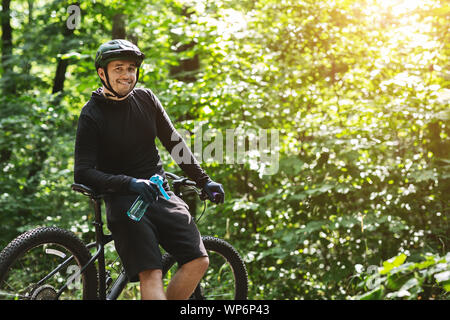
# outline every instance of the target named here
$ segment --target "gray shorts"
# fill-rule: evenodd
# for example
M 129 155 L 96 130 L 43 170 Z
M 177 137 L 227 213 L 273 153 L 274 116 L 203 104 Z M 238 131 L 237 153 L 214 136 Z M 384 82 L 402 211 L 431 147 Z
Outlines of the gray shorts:
M 200 233 L 188 210 L 188 205 L 171 191 L 168 191 L 169 201 L 160 196 L 157 202 L 149 206 L 146 212 L 139 222 L 131 220 L 127 215 L 127 211 L 135 200 L 138 195 L 127 195 L 113 196 L 105 198 L 107 217 L 107 225 L 112 234 L 115 246 L 127 275 L 131 282 L 139 280 L 138 273 L 150 269 L 162 269 L 162 257 L 159 245 L 166 251 L 173 255 L 177 262 L 181 265 L 200 257 L 208 256 L 202 241 Z

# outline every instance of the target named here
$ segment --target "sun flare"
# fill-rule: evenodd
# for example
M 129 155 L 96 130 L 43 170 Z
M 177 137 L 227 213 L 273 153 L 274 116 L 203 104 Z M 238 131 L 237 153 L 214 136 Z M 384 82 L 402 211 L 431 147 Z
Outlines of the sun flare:
M 417 9 L 419 9 L 428 1 L 420 0 L 375 0 L 376 3 L 381 7 L 387 9 L 389 9 L 393 15 L 398 16 L 409 13 Z

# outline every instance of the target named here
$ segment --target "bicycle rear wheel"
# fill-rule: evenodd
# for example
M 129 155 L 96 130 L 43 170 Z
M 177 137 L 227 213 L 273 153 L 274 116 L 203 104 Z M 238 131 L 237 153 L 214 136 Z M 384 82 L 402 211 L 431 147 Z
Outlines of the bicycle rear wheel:
M 191 299 L 198 300 L 242 300 L 247 299 L 248 287 L 248 274 L 244 262 L 237 251 L 227 242 L 218 238 L 208 236 L 204 236 L 202 239 L 209 256 L 209 267 L 191 297 Z M 177 269 L 175 259 L 167 252 L 163 257 L 163 275 L 166 286 Z
M 42 227 L 28 231 L 14 239 L 0 254 L 0 300 L 29 300 L 82 299 L 97 299 L 97 275 L 95 265 L 91 263 L 81 275 L 80 271 L 92 256 L 82 241 L 74 233 L 55 227 Z

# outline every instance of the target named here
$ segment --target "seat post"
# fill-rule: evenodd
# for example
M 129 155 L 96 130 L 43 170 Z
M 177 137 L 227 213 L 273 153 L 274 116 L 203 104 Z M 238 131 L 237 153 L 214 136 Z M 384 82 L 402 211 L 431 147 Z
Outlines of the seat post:
M 103 224 L 101 212 L 101 197 L 91 197 L 91 201 L 93 205 L 94 209 L 95 217 L 93 222 L 95 229 L 96 241 L 98 250 L 100 250 L 98 258 L 99 285 L 99 300 L 106 300 L 106 284 L 105 259 L 104 252 L 105 236 L 103 232 Z
M 102 219 L 101 210 L 101 198 L 97 198 L 91 197 L 91 203 L 93 204 L 94 210 L 94 214 L 95 214 L 93 223 L 95 228 L 96 240 L 97 243 L 104 243 L 103 223 Z

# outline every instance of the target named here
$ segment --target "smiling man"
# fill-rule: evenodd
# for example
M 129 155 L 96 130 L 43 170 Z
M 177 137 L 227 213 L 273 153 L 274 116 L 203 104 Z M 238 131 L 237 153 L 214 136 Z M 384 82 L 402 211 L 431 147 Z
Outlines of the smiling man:
M 108 74 L 112 76 L 110 76 L 111 81 L 115 84 L 116 88 L 115 92 L 120 96 L 125 96 L 130 93 L 134 86 L 136 82 L 136 65 L 134 62 L 125 60 L 119 60 L 117 61 L 113 61 L 108 64 Z M 104 69 L 100 68 L 99 71 L 99 75 L 103 81 L 106 79 L 106 75 Z M 109 96 L 114 96 L 110 94 L 111 90 L 104 88 L 108 91 Z
M 136 62 L 128 60 L 118 60 L 109 62 L 106 67 L 99 67 L 97 70 L 99 76 L 103 84 L 103 94 L 110 98 L 117 100 L 120 100 L 129 95 L 137 82 L 137 69 Z M 114 88 L 112 87 L 114 84 Z
M 142 299 L 187 299 L 208 267 L 209 260 L 198 230 L 189 213 L 187 204 L 170 191 L 155 141 L 157 137 L 170 153 L 176 145 L 183 144 L 183 152 L 190 160 L 186 162 L 178 162 L 179 167 L 206 192 L 211 201 L 222 204 L 224 200 L 224 192 L 221 184 L 213 182 L 200 166 L 187 146 L 176 131 L 163 107 L 151 90 L 135 88 L 139 75 L 139 68 L 145 55 L 133 44 L 125 40 L 118 39 L 102 44 L 97 51 L 95 66 L 103 86 L 92 93 L 91 98 L 82 109 L 79 119 L 75 147 L 74 182 L 90 186 L 100 193 L 106 194 L 105 198 L 108 227 L 112 234 L 116 248 L 130 281 L 140 281 Z M 164 293 L 162 284 L 162 262 L 159 245 L 174 256 L 180 267 Z M 139 194 L 150 204 L 146 213 L 139 222 L 131 220 L 126 213 Z M 158 194 L 158 188 L 148 179 L 156 173 L 164 178 L 164 187 L 170 196 L 168 200 Z

